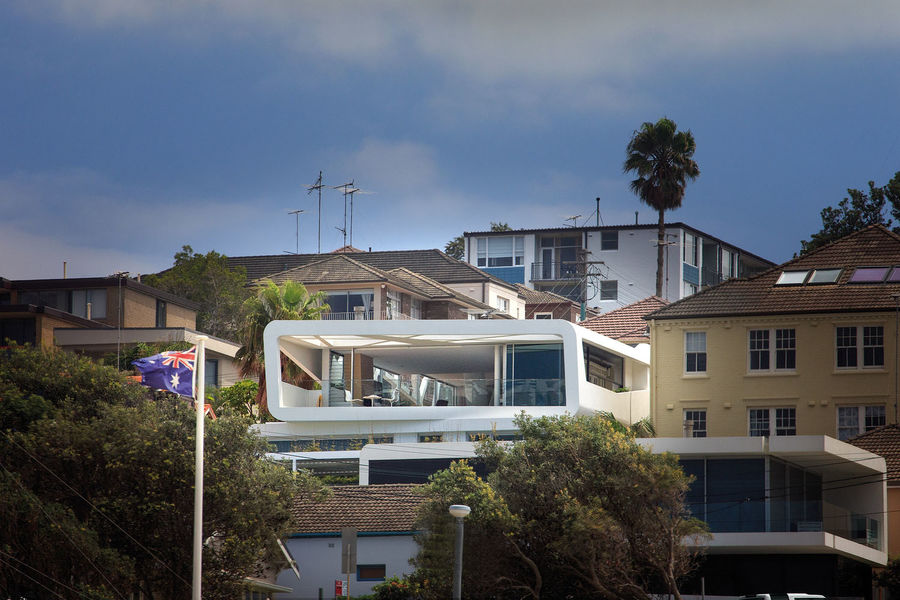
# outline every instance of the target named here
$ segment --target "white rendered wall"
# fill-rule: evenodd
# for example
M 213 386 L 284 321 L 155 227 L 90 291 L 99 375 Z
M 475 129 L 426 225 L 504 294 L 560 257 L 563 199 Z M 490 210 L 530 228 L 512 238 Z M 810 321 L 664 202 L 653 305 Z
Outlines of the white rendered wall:
M 277 584 L 294 589 L 293 593 L 278 593 L 278 600 L 305 600 L 318 598 L 318 589 L 323 589 L 323 598 L 334 598 L 334 580 L 347 578 L 340 573 L 341 563 L 341 537 L 295 537 L 285 540 L 285 544 L 297 563 L 302 576 L 299 582 L 291 569 L 285 570 L 278 575 Z M 387 577 L 400 576 L 413 572 L 408 560 L 417 553 L 417 545 L 411 535 L 362 536 L 357 537 L 357 564 L 385 564 Z M 379 581 L 358 581 L 353 572 L 350 582 L 350 591 L 353 596 L 369 594 Z

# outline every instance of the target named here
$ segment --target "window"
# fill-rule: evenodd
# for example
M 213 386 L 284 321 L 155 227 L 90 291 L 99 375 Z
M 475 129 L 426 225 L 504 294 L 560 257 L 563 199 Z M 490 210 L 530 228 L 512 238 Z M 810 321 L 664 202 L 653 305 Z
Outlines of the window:
M 500 236 L 498 237 L 477 238 L 476 245 L 476 261 L 478 267 L 493 267 L 516 266 L 524 265 L 524 236 Z
M 875 368 L 884 366 L 884 326 L 850 326 L 850 327 L 836 327 L 836 366 L 840 369 L 857 369 L 861 363 L 864 368 Z M 861 348 L 858 341 L 861 337 L 863 342 Z
M 706 332 L 685 332 L 685 371 L 688 373 L 705 373 L 707 365 L 706 342 Z
M 385 581 L 386 566 L 384 564 L 376 565 L 368 564 L 370 565 L 357 565 L 357 581 Z
M 157 328 L 162 328 L 166 327 L 167 315 L 167 305 L 164 301 L 157 299 L 156 302 L 156 316 L 155 320 Z
M 780 436 L 791 436 L 796 435 L 796 409 L 792 407 L 784 408 L 771 408 L 749 409 L 749 433 L 750 437 L 769 436 L 773 435 Z
M 85 290 L 72 290 L 70 298 L 70 312 L 80 317 L 87 318 L 87 305 L 90 304 L 91 308 L 90 314 L 92 319 L 106 318 L 107 314 L 107 291 L 104 289 L 87 289 Z
M 509 313 L 509 299 L 503 297 L 497 296 L 497 308 L 505 313 Z
M 736 256 L 733 252 L 723 248 L 721 252 L 722 254 L 722 264 L 721 273 L 723 279 L 728 279 L 735 276 L 734 260 Z
M 422 319 L 422 300 L 413 298 L 410 305 L 410 319 Z
M 706 409 L 686 409 L 684 412 L 685 434 L 687 438 L 688 431 L 690 431 L 690 437 L 698 438 L 701 437 L 707 437 L 707 430 Z
M 698 264 L 698 247 L 699 243 L 697 237 L 689 233 L 685 233 L 683 251 L 683 262 L 696 267 Z
M 823 284 L 836 282 L 841 273 L 841 269 L 819 269 L 814 270 L 807 283 L 810 284 Z
M 219 375 L 218 371 L 219 361 L 216 359 L 205 359 L 205 371 L 204 375 L 205 385 L 208 387 L 219 387 Z
M 543 312 L 539 313 L 534 313 L 533 319 L 552 319 L 553 317 L 553 313 Z
M 618 230 L 609 231 L 605 230 L 601 232 L 601 245 L 600 249 L 604 251 L 609 250 L 618 250 Z
M 617 294 L 617 280 L 600 280 L 600 301 L 609 300 L 614 301 L 618 299 Z
M 809 272 L 807 269 L 802 271 L 783 271 L 774 285 L 801 285 L 805 281 Z
M 774 363 L 775 370 L 794 370 L 796 366 L 796 334 L 795 329 L 763 329 L 761 330 L 749 330 L 749 371 L 770 371 Z M 774 337 L 775 342 L 774 348 L 770 342 Z
M 843 406 L 837 408 L 837 427 L 838 439 L 846 440 L 886 424 L 886 413 L 884 405 L 874 405 L 872 406 Z
M 586 377 L 590 383 L 601 386 L 614 391 L 624 387 L 624 359 L 607 351 L 587 343 L 583 343 Z
M 855 269 L 849 280 L 850 283 L 878 283 L 884 280 L 890 268 L 888 267 L 864 267 Z
M 684 282 L 684 286 L 685 288 L 684 293 L 685 297 L 693 295 L 697 293 L 698 289 L 697 285 L 688 282 Z

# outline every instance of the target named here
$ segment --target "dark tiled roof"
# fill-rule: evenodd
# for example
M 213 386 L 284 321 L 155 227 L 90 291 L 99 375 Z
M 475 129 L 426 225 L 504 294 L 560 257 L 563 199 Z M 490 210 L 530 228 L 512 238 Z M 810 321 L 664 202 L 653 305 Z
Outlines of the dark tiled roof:
M 577 304 L 565 297 L 548 291 L 534 290 L 522 284 L 515 284 L 520 297 L 524 298 L 527 305 L 543 305 L 560 304 L 575 305 Z
M 491 282 L 511 289 L 512 285 L 469 264 L 451 257 L 437 249 L 366 252 L 349 252 L 342 248 L 339 254 L 350 257 L 359 262 L 386 271 L 403 267 L 444 284 L 480 282 Z M 235 257 L 227 257 L 229 268 L 241 266 L 246 269 L 248 281 L 252 281 L 271 276 L 286 270 L 310 264 L 334 255 L 330 253 L 326 254 L 270 255 Z
M 667 305 L 665 300 L 656 296 L 652 296 L 642 300 L 579 323 L 584 327 L 611 338 L 630 343 L 643 342 L 649 342 L 649 335 L 647 331 L 647 322 L 643 319 L 646 315 Z
M 848 443 L 867 451 L 881 456 L 885 459 L 887 471 L 887 481 L 894 484 L 900 483 L 900 427 L 896 424 L 889 424 L 865 433 L 849 440 Z
M 652 319 L 670 319 L 743 315 L 758 315 L 895 310 L 897 305 L 891 294 L 900 292 L 900 282 L 867 284 L 847 283 L 853 271 L 856 267 L 900 265 L 900 237 L 881 226 L 870 226 L 803 256 L 794 259 L 751 278 L 730 280 L 673 303 L 649 315 Z M 841 275 L 834 284 L 796 285 L 774 285 L 783 271 L 821 269 L 842 267 Z
M 116 288 L 120 285 L 125 288 L 193 310 L 199 310 L 200 304 L 168 292 L 150 286 L 128 277 L 103 277 L 23 280 L 9 281 L 9 288 L 21 291 L 54 290 L 65 290 L 95 288 Z
M 296 497 L 291 509 L 293 534 L 329 534 L 339 533 L 343 527 L 355 527 L 361 532 L 412 532 L 418 509 L 424 500 L 424 490 L 422 485 L 410 484 L 385 484 L 364 486 L 336 486 L 332 488 L 332 496 L 321 503 L 304 498 Z
M 300 282 L 305 285 L 314 284 L 377 282 L 386 282 L 391 280 L 387 273 L 356 261 L 345 254 L 335 254 L 308 264 L 283 271 L 266 277 L 275 283 L 280 284 L 288 280 Z

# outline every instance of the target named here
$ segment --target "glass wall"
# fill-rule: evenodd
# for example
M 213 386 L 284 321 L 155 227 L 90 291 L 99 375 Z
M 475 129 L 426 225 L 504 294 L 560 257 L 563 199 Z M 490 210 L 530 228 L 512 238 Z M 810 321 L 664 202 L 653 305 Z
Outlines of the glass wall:
M 506 365 L 505 406 L 565 406 L 563 351 L 562 344 L 513 344 L 507 346 Z
M 585 370 L 587 380 L 592 383 L 614 391 L 623 387 L 624 378 L 623 374 L 624 364 L 623 358 L 584 342 L 583 346 L 584 350 Z
M 322 316 L 326 319 L 374 319 L 374 290 L 343 290 L 327 292 L 326 302 L 331 308 L 330 313 Z

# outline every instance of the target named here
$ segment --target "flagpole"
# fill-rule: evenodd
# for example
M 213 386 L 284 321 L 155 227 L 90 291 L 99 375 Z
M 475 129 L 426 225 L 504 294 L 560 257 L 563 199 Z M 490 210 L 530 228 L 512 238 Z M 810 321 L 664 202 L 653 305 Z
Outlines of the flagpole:
M 197 349 L 195 362 L 196 392 L 195 396 L 196 418 L 195 481 L 194 510 L 193 545 L 192 600 L 202 600 L 201 588 L 202 572 L 203 530 L 203 473 L 205 409 L 205 343 L 208 337 L 200 334 L 197 338 Z

